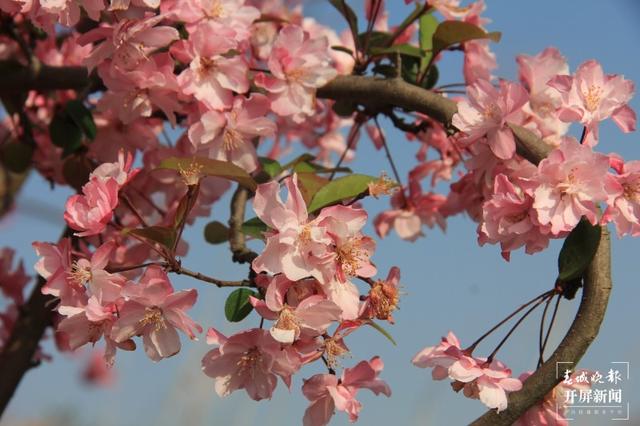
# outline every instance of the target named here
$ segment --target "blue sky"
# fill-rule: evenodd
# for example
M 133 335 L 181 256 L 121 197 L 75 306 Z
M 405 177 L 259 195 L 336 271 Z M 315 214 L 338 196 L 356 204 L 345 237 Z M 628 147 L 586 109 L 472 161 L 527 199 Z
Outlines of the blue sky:
M 395 264 L 402 269 L 403 296 L 395 325 L 388 328 L 399 344 L 395 347 L 373 330 L 358 331 L 349 342 L 353 357 L 344 360 L 345 367 L 378 354 L 386 361 L 383 375 L 393 390 L 392 398 L 376 397 L 364 391 L 359 396 L 364 405 L 360 420 L 363 425 L 466 424 L 485 410 L 481 403 L 457 396 L 446 382 L 432 382 L 429 371 L 414 368 L 409 361 L 419 349 L 436 343 L 450 329 L 467 345 L 525 300 L 551 287 L 555 278 L 558 241 L 546 252 L 532 256 L 514 252 L 510 263 L 502 261 L 497 246 L 477 246 L 475 224 L 465 217 L 450 218 L 446 233 L 434 229 L 416 243 L 403 242 L 392 235 L 380 243 L 374 259 L 383 275 Z M 80 382 L 78 358 L 54 353 L 54 360 L 28 373 L 4 417 L 6 424 L 66 415 L 78 424 L 105 425 L 174 424 L 299 425 L 307 402 L 299 392 L 302 378 L 322 371 L 319 365 L 306 368 L 294 380 L 291 394 L 280 384 L 271 402 L 253 402 L 241 391 L 221 401 L 213 391 L 213 382 L 200 372 L 200 359 L 209 348 L 202 342 L 186 342 L 180 355 L 154 365 L 140 350 L 134 353 L 119 352 L 116 363 L 118 381 L 109 389 L 88 388 Z M 534 2 L 490 1 L 486 15 L 493 21 L 488 28 L 504 32 L 501 43 L 492 46 L 499 63 L 498 76 L 513 79 L 516 75 L 515 56 L 520 53 L 535 54 L 549 46 L 555 46 L 567 57 L 572 71 L 585 60 L 598 59 L 606 72 L 624 74 L 626 78 L 640 83 L 640 60 L 638 54 L 640 6 L 634 0 L 563 2 L 542 0 Z M 631 381 L 624 386 L 625 395 L 631 402 L 632 416 L 640 401 L 633 373 L 640 355 L 634 324 L 640 323 L 640 312 L 635 305 L 640 296 L 638 282 L 640 241 L 629 239 L 613 239 L 614 288 L 608 314 L 599 336 L 580 365 L 585 368 L 605 370 L 611 361 L 631 361 Z M 63 224 L 62 210 L 67 190 L 50 191 L 47 184 L 33 175 L 19 198 L 17 211 L 0 224 L 0 246 L 14 246 L 29 267 L 36 261 L 30 245 L 33 240 L 56 240 Z M 203 242 L 202 229 L 207 220 L 201 220 L 184 234 L 192 247 L 184 262 L 185 266 L 222 278 L 235 279 L 246 274 L 247 270 L 230 264 L 227 246 L 213 247 Z M 176 276 L 176 288 L 198 288 L 200 298 L 192 316 L 205 327 L 214 325 L 227 334 L 259 323 L 254 313 L 240 327 L 225 322 L 222 308 L 227 292 Z M 521 327 L 498 356 L 514 370 L 514 374 L 536 367 L 538 312 Z M 623 134 L 610 122 L 602 125 L 600 151 L 616 151 L 628 159 L 640 159 L 640 137 L 637 133 Z M 364 173 L 376 174 L 389 169 L 383 153 L 375 151 L 365 139 L 351 168 Z M 387 129 L 391 149 L 404 176 L 413 163 L 416 145 L 408 142 L 398 132 Z M 323 23 L 343 28 L 342 20 L 323 0 L 306 1 L 306 12 Z M 577 303 L 563 301 L 550 346 L 554 348 L 574 315 Z M 441 83 L 461 82 L 460 57 L 445 61 L 440 68 Z M 397 23 L 409 10 L 401 0 L 392 0 L 391 23 Z M 212 218 L 227 221 L 228 198 L 214 206 Z M 499 333 L 479 348 L 479 354 L 490 352 L 503 334 Z M 387 206 L 387 201 L 366 201 L 366 207 L 373 213 Z M 333 425 L 348 424 L 345 414 L 337 413 Z M 591 418 L 577 424 L 603 424 L 601 419 Z M 636 97 L 630 105 L 640 112 L 640 100 Z M 362 1 L 350 1 L 354 8 L 362 8 Z

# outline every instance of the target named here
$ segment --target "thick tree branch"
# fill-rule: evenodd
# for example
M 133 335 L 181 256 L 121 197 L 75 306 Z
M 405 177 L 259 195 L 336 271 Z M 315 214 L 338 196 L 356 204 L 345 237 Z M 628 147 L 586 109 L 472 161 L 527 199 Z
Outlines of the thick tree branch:
M 522 390 L 510 394 L 508 408 L 499 414 L 492 409 L 471 424 L 477 426 L 489 426 L 510 425 L 528 409 L 537 403 L 557 385 L 562 378 L 557 372 L 557 363 L 562 362 L 575 367 L 597 335 L 605 314 L 612 285 L 610 267 L 610 240 L 608 230 L 604 226 L 599 247 L 585 277 L 582 300 L 577 314 L 571 327 L 559 346 L 549 359 L 527 379 Z M 349 76 L 340 76 L 318 90 L 317 97 L 338 100 L 347 99 L 374 109 L 392 106 L 423 113 L 439 121 L 449 129 L 456 130 L 451 127 L 451 120 L 457 109 L 455 102 L 434 93 L 409 84 L 399 79 L 381 79 L 369 77 Z M 536 165 L 549 154 L 550 148 L 533 133 L 519 126 L 509 124 L 516 136 L 518 154 Z
M 0 70 L 2 74 L 0 81 L 0 93 L 4 94 L 25 92 L 29 90 L 40 90 L 38 91 L 72 89 L 77 90 L 82 89 L 89 85 L 90 81 L 86 67 L 55 67 L 42 64 L 38 61 L 34 61 L 31 66 L 21 66 L 15 61 L 0 61 Z

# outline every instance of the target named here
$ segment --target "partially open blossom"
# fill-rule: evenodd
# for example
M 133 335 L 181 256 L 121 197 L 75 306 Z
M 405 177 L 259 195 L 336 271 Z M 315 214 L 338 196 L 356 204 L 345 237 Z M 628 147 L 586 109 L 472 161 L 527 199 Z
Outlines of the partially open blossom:
M 315 92 L 317 88 L 323 86 L 337 75 L 337 71 L 328 64 L 330 60 L 328 43 L 326 38 L 310 39 L 308 33 L 298 26 L 290 25 L 282 29 L 274 43 L 268 63 L 271 74 L 257 74 L 255 83 L 268 91 L 272 110 L 281 116 L 293 116 L 294 120 L 299 122 L 306 116 L 313 114 L 315 107 Z
M 112 331 L 112 337 L 117 342 L 122 342 L 136 335 L 142 335 L 146 354 L 150 359 L 157 361 L 177 354 L 181 347 L 177 329 L 181 330 L 192 339 L 196 338 L 194 331 L 201 332 L 202 328 L 186 315 L 186 310 L 190 309 L 196 301 L 197 293 L 195 289 L 175 292 L 166 274 L 159 266 L 149 266 L 141 278 L 138 284 L 130 284 L 123 290 L 123 294 L 128 300 L 124 303 L 119 312 L 119 318 L 114 325 Z
M 499 89 L 495 88 L 488 80 L 478 80 L 467 88 L 468 99 L 458 103 L 458 110 L 452 120 L 452 124 L 461 131 L 465 133 L 469 142 L 476 141 L 485 136 L 493 153 L 499 158 L 504 160 L 513 157 L 515 150 L 515 141 L 513 133 L 506 123 L 513 122 L 518 123 L 520 119 L 521 109 L 528 99 L 526 91 L 517 83 L 501 81 Z
M 352 368 L 344 369 L 340 378 L 331 374 L 318 374 L 304 381 L 302 391 L 306 398 L 311 402 L 305 413 L 303 420 L 304 426 L 323 426 L 328 424 L 336 409 L 348 413 L 350 422 L 356 422 L 363 405 L 356 399 L 359 389 L 369 389 L 376 395 L 383 394 L 388 397 L 392 394 L 386 382 L 378 378 L 384 366 L 382 360 L 377 356 L 368 361 L 362 361 Z
M 94 177 L 82 187 L 83 194 L 72 195 L 67 201 L 65 208 L 64 218 L 68 225 L 74 230 L 81 231 L 74 234 L 81 237 L 86 236 L 95 235 L 103 232 L 107 225 L 112 220 L 113 212 L 118 203 L 118 191 L 119 187 L 118 183 L 115 179 L 111 178 L 104 180 Z
M 239 389 L 245 389 L 248 395 L 255 400 L 270 399 L 277 384 L 277 376 L 281 377 L 286 384 L 290 386 L 290 378 L 300 367 L 300 359 L 292 349 L 282 349 L 280 343 L 275 340 L 268 331 L 260 329 L 251 329 L 233 335 L 228 338 L 212 328 L 207 332 L 207 343 L 216 344 L 220 347 L 213 349 L 206 354 L 202 360 L 202 369 L 206 375 L 215 379 L 215 389 L 217 394 L 222 397 L 226 396 Z
M 598 142 L 598 123 L 610 117 L 624 133 L 636 130 L 636 113 L 627 105 L 633 95 L 635 87 L 633 83 L 619 75 L 605 75 L 600 64 L 596 61 L 590 60 L 580 65 L 576 71 L 575 76 L 558 76 L 550 81 L 549 85 L 560 92 L 562 99 L 562 104 L 558 112 L 561 120 L 568 122 L 580 122 L 587 128 L 585 143 L 592 146 Z

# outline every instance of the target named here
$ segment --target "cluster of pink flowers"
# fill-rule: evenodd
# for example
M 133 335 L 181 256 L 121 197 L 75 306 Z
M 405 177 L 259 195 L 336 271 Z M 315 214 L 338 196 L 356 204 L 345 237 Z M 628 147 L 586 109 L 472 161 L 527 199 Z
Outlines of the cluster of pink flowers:
M 65 238 L 57 244 L 34 242 L 34 247 L 40 258 L 35 267 L 37 271 L 46 281 L 42 291 L 59 299 L 56 309 L 63 317 L 56 328 L 70 349 L 74 350 L 89 343 L 94 344 L 104 337 L 106 348 L 104 356 L 108 364 L 113 364 L 117 348 L 125 350 L 134 350 L 136 346 L 132 338 L 136 336 L 142 336 L 146 356 L 155 361 L 178 354 L 180 347 L 178 328 L 192 339 L 196 339 L 196 333 L 203 329 L 187 316 L 186 311 L 192 307 L 197 297 L 196 289 L 175 292 L 166 274 L 159 266 L 149 266 L 136 284 L 120 273 L 111 273 L 107 270 L 116 248 L 116 243 L 107 242 L 97 248 L 94 253 L 76 257 L 69 238 Z
M 437 346 L 425 348 L 414 357 L 412 362 L 416 366 L 422 368 L 433 368 L 432 375 L 433 379 L 440 380 L 448 378 L 454 381 L 451 387 L 457 392 L 462 391 L 466 397 L 480 400 L 489 408 L 495 409 L 499 412 L 507 408 L 507 393 L 520 390 L 522 386 L 521 380 L 511 377 L 511 370 L 499 361 L 473 357 L 468 350 L 462 350 L 458 338 L 450 331 Z
M 258 186 L 254 200 L 254 211 L 271 229 L 265 233 L 266 248 L 253 262 L 253 269 L 259 273 L 255 281 L 265 298 L 250 297 L 250 302 L 261 317 L 272 322 L 268 329 L 254 328 L 226 337 L 212 327 L 207 334 L 207 342 L 220 346 L 206 354 L 202 361 L 204 373 L 215 379 L 215 390 L 221 397 L 243 388 L 253 400 L 270 399 L 279 377 L 290 388 L 292 377 L 303 365 L 323 359 L 331 370 L 331 374 L 318 374 L 305 381 L 302 390 L 311 403 L 304 417 L 304 425 L 326 425 L 336 409 L 347 412 L 351 421 L 355 421 L 361 408 L 356 396 L 358 390 L 364 388 L 390 396 L 390 391 L 386 383 L 377 378 L 384 365 L 379 358 L 361 362 L 353 368 L 346 368 L 339 379 L 332 370 L 339 365 L 339 358 L 349 352 L 345 340 L 346 336 L 373 319 L 393 322 L 392 313 L 398 306 L 399 269 L 394 267 L 386 280 L 369 280 L 377 271 L 370 259 L 375 247 L 373 240 L 360 232 L 367 219 L 367 213 L 357 207 L 340 205 L 325 207 L 312 217 L 309 213 L 294 175 L 283 180 L 288 193 L 285 203 L 280 196 L 280 184 L 274 181 Z M 358 278 L 368 282 L 370 286 L 368 294 L 362 296 L 351 278 Z M 328 332 L 333 324 L 337 327 L 332 335 Z

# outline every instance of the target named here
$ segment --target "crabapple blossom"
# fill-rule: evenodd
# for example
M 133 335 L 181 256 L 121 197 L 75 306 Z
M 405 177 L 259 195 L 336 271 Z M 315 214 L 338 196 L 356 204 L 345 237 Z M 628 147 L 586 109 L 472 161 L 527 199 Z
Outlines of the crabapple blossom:
M 521 109 L 528 99 L 527 93 L 519 84 L 502 80 L 496 89 L 488 80 L 478 80 L 467 88 L 468 99 L 458 103 L 458 111 L 452 119 L 452 124 L 467 135 L 467 142 L 473 142 L 485 137 L 493 153 L 499 158 L 504 160 L 509 159 L 515 154 L 515 142 L 513 133 L 506 123 L 511 122 L 518 123 L 521 119 L 522 113 Z
M 209 148 L 209 158 L 232 162 L 250 172 L 255 171 L 259 165 L 255 148 L 253 144 L 253 138 L 273 137 L 276 131 L 276 126 L 274 122 L 265 117 L 269 110 L 268 100 L 263 95 L 253 94 L 250 98 L 235 97 L 231 110 L 227 112 L 207 111 L 200 117 L 200 121 L 189 128 L 189 138 L 196 148 Z
M 531 115 L 529 119 L 541 134 L 545 141 L 557 144 L 559 138 L 565 134 L 569 126 L 560 119 L 557 112 L 562 103 L 561 95 L 557 90 L 547 84 L 551 80 L 557 76 L 565 76 L 569 74 L 569 68 L 566 60 L 557 49 L 551 47 L 534 56 L 520 55 L 516 58 L 519 68 L 519 79 L 529 92 L 529 101 L 524 107 L 524 111 Z
M 215 379 L 215 389 L 217 394 L 222 397 L 226 396 L 239 389 L 245 389 L 250 398 L 255 400 L 270 399 L 277 384 L 278 375 L 289 387 L 291 377 L 300 367 L 300 358 L 292 349 L 281 348 L 280 343 L 275 340 L 268 331 L 260 329 L 250 329 L 233 335 L 228 338 L 212 328 L 207 332 L 207 343 L 219 345 L 219 348 L 213 349 L 206 354 L 202 360 L 202 369 L 206 375 Z
M 322 426 L 328 424 L 336 409 L 348 413 L 350 422 L 355 422 L 358 418 L 362 405 L 356 398 L 359 389 L 369 389 L 376 395 L 382 394 L 390 398 L 391 391 L 388 385 L 378 377 L 384 366 L 381 358 L 375 357 L 368 361 L 362 361 L 352 368 L 345 368 L 340 378 L 330 374 L 319 374 L 305 380 L 302 389 L 303 394 L 310 402 L 303 419 L 303 425 L 308 426 Z
M 81 36 L 78 41 L 82 45 L 103 40 L 85 59 L 83 63 L 91 70 L 107 59 L 111 59 L 111 67 L 118 68 L 124 71 L 130 71 L 134 69 L 142 62 L 148 60 L 148 55 L 153 49 L 165 47 L 174 41 L 179 39 L 179 33 L 175 28 L 168 26 L 157 26 L 166 16 L 159 15 L 137 21 L 133 20 L 122 20 L 113 27 L 101 26 L 91 30 Z
M 104 180 L 97 177 L 94 177 L 82 187 L 83 195 L 74 195 L 69 198 L 66 203 L 64 216 L 65 220 L 70 227 L 78 232 L 74 235 L 81 237 L 95 235 L 99 234 L 104 231 L 107 225 L 111 220 L 113 216 L 113 211 L 116 207 L 118 203 L 118 191 L 119 187 L 118 183 L 115 179 L 111 178 Z
M 555 235 L 573 230 L 583 215 L 592 224 L 597 224 L 597 203 L 607 199 L 605 184 L 608 179 L 607 171 L 609 167 L 609 161 L 606 156 L 593 152 L 589 146 L 579 144 L 575 139 L 567 138 L 539 164 L 537 180 L 538 184 L 533 193 L 534 200 L 533 206 L 537 214 L 537 220 L 542 226 L 550 225 L 551 233 Z
M 275 321 L 270 330 L 272 337 L 278 342 L 287 344 L 299 339 L 301 335 L 316 336 L 324 333 L 333 321 L 339 321 L 341 314 L 341 309 L 333 302 L 320 295 L 312 295 L 303 299 L 295 306 L 289 305 L 285 300 L 286 293 L 293 283 L 282 274 L 273 278 L 268 285 L 264 301 L 251 296 L 250 301 L 253 306 L 263 318 Z
M 592 146 L 598 143 L 598 123 L 610 117 L 624 133 L 636 130 L 636 113 L 627 105 L 633 95 L 635 88 L 634 83 L 618 75 L 605 75 L 600 64 L 594 60 L 589 60 L 580 65 L 573 76 L 557 76 L 547 83 L 561 94 L 562 104 L 558 110 L 559 118 L 566 122 L 579 122 L 583 124 L 587 131 L 585 143 Z
M 149 266 L 137 284 L 128 284 L 121 293 L 128 299 L 122 306 L 119 312 L 119 317 L 113 326 L 111 336 L 118 344 L 138 335 L 142 336 L 146 354 L 154 362 L 177 354 L 181 347 L 177 329 L 181 330 L 192 339 L 196 339 L 195 331 L 202 332 L 202 328 L 186 315 L 185 311 L 191 308 L 197 299 L 197 293 L 195 289 L 175 292 L 165 272 L 159 266 Z
M 480 399 L 488 408 L 496 408 L 498 412 L 507 408 L 507 393 L 520 390 L 522 386 L 522 381 L 511 377 L 511 370 L 498 361 L 472 357 L 468 351 L 460 349 L 460 342 L 453 333 L 449 332 L 446 338 L 443 337 L 439 345 L 432 347 L 428 347 L 419 352 L 413 359 L 414 365 L 421 368 L 433 368 L 432 374 L 433 380 L 442 380 L 448 377 L 453 380 L 452 387 L 457 392 L 461 390 L 467 398 Z
M 615 226 L 618 236 L 630 235 L 635 236 L 640 235 L 640 161 L 630 161 L 622 165 L 617 174 L 613 174 L 608 191 L 610 196 L 607 208 L 603 215 L 603 222 L 612 222 Z
M 503 257 L 508 259 L 510 252 L 525 245 L 527 253 L 533 253 L 542 250 L 547 247 L 550 236 L 549 231 L 549 226 L 539 226 L 533 206 L 533 197 L 526 193 L 526 191 L 511 182 L 505 174 L 500 174 L 495 177 L 494 192 L 492 198 L 483 204 L 483 220 L 478 230 L 478 241 L 482 245 L 488 242 L 493 244 L 500 243 Z
M 282 116 L 292 116 L 295 122 L 302 122 L 305 116 L 313 115 L 315 108 L 315 91 L 335 77 L 338 72 L 329 65 L 330 58 L 328 54 L 329 47 L 326 37 L 310 39 L 309 34 L 298 26 L 290 25 L 282 29 L 274 42 L 268 62 L 270 75 L 262 73 L 256 76 L 255 83 L 269 92 L 268 96 L 271 101 L 271 107 L 273 111 Z

